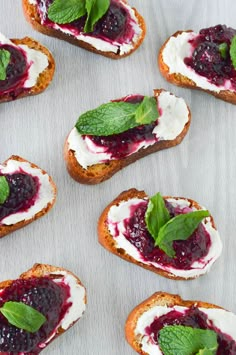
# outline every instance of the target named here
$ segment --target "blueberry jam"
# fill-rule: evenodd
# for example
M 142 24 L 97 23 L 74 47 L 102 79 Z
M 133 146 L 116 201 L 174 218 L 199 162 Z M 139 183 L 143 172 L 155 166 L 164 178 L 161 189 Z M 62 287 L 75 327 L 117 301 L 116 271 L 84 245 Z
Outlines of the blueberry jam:
M 189 326 L 193 328 L 208 329 L 214 330 L 217 334 L 218 348 L 216 354 L 219 355 L 231 355 L 236 354 L 236 344 L 234 340 L 228 335 L 223 333 L 214 325 L 212 321 L 208 320 L 207 315 L 196 307 L 191 307 L 183 313 L 175 310 L 173 310 L 166 314 L 154 319 L 150 326 L 148 326 L 145 330 L 148 335 L 152 337 L 155 343 L 158 344 L 158 338 L 159 332 L 164 326 L 173 325 L 178 325 Z
M 16 173 L 4 175 L 9 185 L 10 193 L 8 197 L 4 203 L 0 205 L 0 221 L 9 215 L 18 212 L 22 212 L 26 211 L 35 203 L 35 199 L 39 188 L 39 182 L 37 177 L 34 177 L 28 174 L 22 173 Z
M 177 269 L 187 270 L 191 269 L 191 265 L 196 261 L 200 261 L 207 254 L 211 244 L 210 236 L 201 223 L 193 234 L 188 239 L 183 241 L 179 240 L 173 242 L 173 247 L 177 256 L 171 258 L 160 249 L 154 245 L 154 240 L 147 229 L 145 221 L 145 214 L 148 202 L 144 201 L 130 208 L 132 208 L 131 218 L 127 218 L 124 222 L 125 228 L 124 234 L 127 240 L 138 249 L 144 261 L 154 262 L 164 266 L 170 266 Z M 177 208 L 173 208 L 169 203 L 165 203 L 170 213 L 171 217 L 181 213 L 186 213 L 190 211 L 189 207 L 184 209 Z
M 13 301 L 22 302 L 34 308 L 40 312 L 46 317 L 46 321 L 36 333 L 30 333 L 9 324 L 6 318 L 0 313 L 0 352 L 6 352 L 9 354 L 17 354 L 21 352 L 32 355 L 37 354 L 43 349 L 40 347 L 40 343 L 44 343 L 49 336 L 63 318 L 71 304 L 67 302 L 70 295 L 70 291 L 69 287 L 63 283 L 57 284 L 47 277 L 43 277 L 41 278 L 19 279 L 14 281 L 11 285 L 3 290 L 0 294 L 0 306 L 1 308 L 6 301 Z
M 154 123 L 139 126 L 128 130 L 119 134 L 108 136 L 88 136 L 91 141 L 98 147 L 102 147 L 104 152 L 110 155 L 110 159 L 120 159 L 124 158 L 128 156 L 139 149 L 139 144 L 144 141 L 149 142 L 151 145 L 158 141 L 158 139 L 155 134 L 152 133 L 154 129 L 158 122 L 152 122 Z M 139 95 L 131 95 L 122 99 L 113 101 L 122 101 L 132 103 L 139 103 L 143 100 L 143 96 Z
M 232 39 L 236 34 L 236 30 L 229 28 L 224 25 L 216 25 L 218 26 L 202 29 L 199 33 L 199 35 L 192 40 L 189 41 L 193 48 L 192 56 L 184 59 L 185 64 L 189 66 L 195 70 L 198 74 L 205 77 L 213 84 L 220 86 L 224 85 L 226 80 L 229 80 L 232 89 L 236 90 L 236 71 L 232 63 L 229 52 L 230 46 Z M 220 45 L 224 43 L 226 47 L 226 51 L 224 55 L 221 54 L 220 49 Z
M 9 51 L 11 55 L 10 57 L 10 61 L 7 67 L 6 72 L 6 80 L 0 80 L 0 94 L 7 93 L 10 95 L 16 95 L 25 89 L 22 87 L 28 76 L 28 68 L 27 59 L 24 51 L 19 48 L 16 48 L 10 45 L 6 44 L 0 44 L 0 49 L 3 49 Z
M 126 42 L 132 39 L 134 35 L 134 31 L 131 24 L 132 21 L 130 17 L 129 13 L 123 5 L 115 0 L 111 0 L 110 6 L 108 10 L 105 14 L 95 25 L 93 32 L 89 33 L 83 33 L 86 20 L 86 15 L 70 23 L 60 25 L 61 30 L 70 31 L 72 35 L 77 36 L 82 32 L 84 36 L 88 35 L 99 38 L 112 43 L 112 42 L 117 41 L 120 43 Z M 54 23 L 48 18 L 47 12 L 50 5 L 52 4 L 53 0 L 37 0 L 38 10 L 39 14 L 44 25 L 49 27 L 53 27 Z

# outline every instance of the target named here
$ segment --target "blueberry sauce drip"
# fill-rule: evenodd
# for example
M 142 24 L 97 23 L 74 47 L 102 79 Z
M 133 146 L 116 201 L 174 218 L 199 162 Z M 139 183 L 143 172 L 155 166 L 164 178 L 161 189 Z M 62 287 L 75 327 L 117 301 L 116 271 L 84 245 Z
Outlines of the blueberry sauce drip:
M 215 85 L 220 86 L 224 85 L 226 80 L 230 80 L 231 85 L 232 89 L 236 90 L 236 71 L 232 64 L 229 52 L 230 46 L 232 39 L 236 34 L 236 30 L 229 28 L 224 25 L 217 25 L 217 26 L 204 29 L 200 31 L 198 36 L 189 42 L 194 48 L 192 56 L 184 59 L 185 64 L 189 66 L 193 69 L 200 75 L 206 77 L 211 83 Z M 224 42 L 227 46 L 226 54 L 225 58 L 221 55 L 219 47 Z
M 166 314 L 155 318 L 153 322 L 145 330 L 146 334 L 152 337 L 156 344 L 158 344 L 158 340 L 159 332 L 164 326 L 175 325 L 179 325 L 188 326 L 193 328 L 208 329 L 215 331 L 217 335 L 218 348 L 216 354 L 219 355 L 231 355 L 236 354 L 236 344 L 234 340 L 228 335 L 223 333 L 215 326 L 214 326 L 213 322 L 208 319 L 207 315 L 196 307 L 193 306 L 187 310 L 183 313 L 173 310 Z
M 28 174 L 22 173 L 16 173 L 14 174 L 10 174 L 4 175 L 9 185 L 10 193 L 8 197 L 4 203 L 0 205 L 0 222 L 4 218 L 14 213 L 27 211 L 35 202 L 35 198 L 36 198 L 39 187 L 39 181 L 37 177 L 34 177 Z
M 10 45 L 6 44 L 0 44 L 0 49 L 6 50 L 10 52 L 10 61 L 7 67 L 6 72 L 6 80 L 0 80 L 0 94 L 7 93 L 12 96 L 18 96 L 21 92 L 25 90 L 22 86 L 23 86 L 28 77 L 28 68 L 27 59 L 25 53 L 20 48 L 16 48 Z
M 124 6 L 116 1 L 115 0 L 111 0 L 110 6 L 108 10 L 104 15 L 95 25 L 93 32 L 89 33 L 84 33 L 84 28 L 87 16 L 86 15 L 70 23 L 66 24 L 62 24 L 59 26 L 63 29 L 71 31 L 75 36 L 79 35 L 81 33 L 86 36 L 88 35 L 99 38 L 112 43 L 112 42 L 117 41 L 120 43 L 126 42 L 133 38 L 134 32 L 130 23 L 131 19 L 129 14 Z M 47 13 L 49 7 L 54 0 L 36 0 L 37 2 L 39 12 L 44 25 L 51 27 L 53 27 L 53 23 L 48 17 Z
M 152 133 L 157 123 L 157 121 L 150 124 L 142 125 L 128 130 L 119 134 L 108 136 L 88 136 L 91 141 L 98 147 L 103 147 L 105 152 L 110 155 L 111 159 L 121 159 L 126 157 L 133 153 L 135 149 L 140 143 L 144 141 L 154 143 L 158 141 L 158 139 L 155 134 Z M 130 95 L 118 100 L 113 100 L 113 102 L 117 102 L 122 101 L 135 104 L 135 103 L 139 103 L 143 100 L 144 96 L 140 95 Z
M 131 218 L 127 218 L 124 222 L 125 228 L 125 232 L 124 234 L 127 240 L 138 249 L 144 261 L 153 262 L 166 266 L 173 267 L 177 269 L 187 270 L 191 269 L 191 265 L 196 261 L 200 261 L 208 253 L 211 243 L 210 236 L 201 223 L 191 236 L 186 240 L 173 241 L 173 245 L 176 255 L 173 259 L 166 254 L 161 249 L 154 245 L 154 240 L 150 233 L 148 232 L 145 220 L 145 215 L 148 202 L 144 201 L 134 206 L 132 208 Z M 186 213 L 191 211 L 191 209 L 185 209 L 175 208 L 168 203 L 166 205 L 172 217 L 181 213 Z
M 67 301 L 70 295 L 70 291 L 69 287 L 63 283 L 57 284 L 47 277 L 40 278 L 20 279 L 14 281 L 11 285 L 3 290 L 0 295 L 0 306 L 1 308 L 6 301 L 13 301 L 22 302 L 34 308 L 40 312 L 46 317 L 46 321 L 36 333 L 30 333 L 9 324 L 6 318 L 0 313 L 0 352 L 7 352 L 7 354 L 18 354 L 20 351 L 30 355 L 38 354 L 42 350 L 39 346 L 39 344 L 45 342 L 55 328 L 63 318 L 71 304 Z

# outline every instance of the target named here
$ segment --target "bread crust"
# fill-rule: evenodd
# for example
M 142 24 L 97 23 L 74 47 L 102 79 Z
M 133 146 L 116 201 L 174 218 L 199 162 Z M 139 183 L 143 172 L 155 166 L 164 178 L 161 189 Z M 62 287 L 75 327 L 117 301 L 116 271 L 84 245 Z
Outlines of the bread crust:
M 179 73 L 171 73 L 170 74 L 168 65 L 164 62 L 163 56 L 163 52 L 170 38 L 175 37 L 185 32 L 193 32 L 192 30 L 189 30 L 185 31 L 178 31 L 168 38 L 165 42 L 161 47 L 158 56 L 158 63 L 159 69 L 164 78 L 169 82 L 178 86 L 187 88 L 200 90 L 212 95 L 221 100 L 234 104 L 236 104 L 236 92 L 234 92 L 227 90 L 222 90 L 218 92 L 217 92 L 210 90 L 206 90 L 197 85 L 196 83 L 187 77 Z
M 80 285 L 84 288 L 86 288 L 84 286 L 78 277 L 74 274 L 66 269 L 46 264 L 43 264 L 35 263 L 32 268 L 24 272 L 20 275 L 18 279 L 29 279 L 33 277 L 40 278 L 47 276 L 53 279 L 57 279 L 60 278 L 60 274 L 54 274 L 55 272 L 62 271 L 69 275 L 73 276 L 76 280 L 76 283 Z M 67 329 L 64 329 L 61 327 L 58 328 L 55 334 L 46 344 L 47 347 L 49 344 L 59 336 L 62 334 L 75 324 L 79 319 L 78 319 L 71 323 Z M 0 290 L 2 290 L 7 287 L 11 286 L 11 284 L 16 280 L 8 280 L 0 282 Z M 84 303 L 87 304 L 87 298 L 86 293 L 85 291 Z M 44 348 L 42 350 L 46 348 L 44 346 Z
M 136 50 L 142 43 L 145 37 L 146 33 L 146 26 L 144 18 L 141 16 L 135 8 L 133 8 L 135 15 L 138 20 L 139 27 L 141 28 L 142 32 L 138 40 L 130 51 L 124 54 L 120 55 L 113 52 L 105 52 L 97 49 L 88 43 L 86 43 L 83 41 L 79 40 L 72 36 L 64 33 L 62 31 L 47 27 L 41 24 L 41 19 L 37 12 L 37 8 L 34 4 L 30 4 L 28 0 L 22 0 L 23 9 L 26 19 L 32 26 L 35 30 L 49 36 L 64 40 L 74 45 L 78 46 L 94 53 L 99 54 L 112 59 L 119 59 L 128 56 Z M 128 1 L 121 0 L 119 1 L 125 3 Z
M 24 220 L 14 224 L 10 225 L 5 225 L 0 223 L 0 238 L 6 236 L 6 235 L 15 231 L 29 224 L 48 213 L 53 206 L 56 200 L 56 197 L 57 189 L 55 184 L 51 177 L 52 176 L 49 176 L 45 170 L 43 170 L 36 165 L 18 156 L 14 155 L 13 155 L 5 161 L 2 165 L 2 166 L 6 166 L 9 160 L 15 160 L 19 162 L 25 162 L 29 163 L 32 168 L 35 168 L 40 170 L 42 174 L 47 174 L 49 178 L 49 181 L 53 191 L 54 195 L 54 197 L 52 201 L 48 203 L 45 207 L 31 218 L 27 220 Z
M 97 230 L 98 230 L 98 239 L 100 244 L 110 252 L 129 262 L 133 263 L 144 268 L 162 276 L 170 279 L 179 280 L 191 280 L 197 277 L 192 277 L 186 278 L 174 275 L 170 272 L 160 269 L 152 265 L 147 265 L 137 260 L 128 254 L 126 252 L 124 249 L 118 248 L 116 247 L 116 243 L 114 239 L 111 235 L 108 229 L 107 222 L 108 214 L 112 206 L 118 206 L 121 202 L 129 200 L 133 198 L 139 198 L 141 199 L 148 198 L 147 194 L 143 191 L 135 190 L 137 189 L 133 188 L 126 191 L 124 191 L 109 204 L 104 210 L 99 218 Z M 190 202 L 190 206 L 199 210 L 203 208 L 194 200 L 182 197 L 173 197 L 176 199 L 184 199 Z M 212 227 L 216 229 L 214 220 L 210 215 Z M 164 199 L 173 198 L 170 196 L 163 196 Z
M 198 307 L 207 308 L 211 308 L 224 309 L 214 304 L 201 301 L 191 300 L 183 300 L 179 295 L 175 295 L 160 291 L 155 293 L 147 299 L 133 309 L 129 315 L 126 321 L 125 327 L 125 331 L 126 339 L 133 349 L 140 354 L 145 355 L 149 354 L 143 351 L 142 351 L 140 342 L 138 337 L 136 336 L 135 331 L 138 321 L 141 315 L 153 307 L 158 306 L 165 306 L 169 307 L 178 306 L 188 307 L 189 308 L 193 306 Z
M 64 157 L 66 165 L 68 172 L 73 179 L 78 182 L 84 184 L 97 184 L 107 180 L 120 170 L 127 166 L 148 155 L 164 149 L 170 148 L 180 144 L 187 133 L 190 125 L 191 119 L 191 113 L 188 107 L 188 121 L 185 126 L 181 133 L 173 140 L 165 140 L 159 141 L 152 145 L 146 148 L 142 148 L 135 153 L 125 158 L 117 160 L 111 160 L 105 163 L 94 164 L 90 166 L 86 169 L 81 166 L 77 160 L 75 156 L 75 152 L 69 149 L 68 136 L 66 140 L 64 147 Z M 155 89 L 154 92 L 154 96 L 158 98 L 161 93 L 165 91 L 164 89 Z
M 36 50 L 46 55 L 48 60 L 48 65 L 46 69 L 42 72 L 38 76 L 36 84 L 30 88 L 26 88 L 22 91 L 15 97 L 14 90 L 13 90 L 4 94 L 0 94 L 0 102 L 6 102 L 25 97 L 39 94 L 45 90 L 49 85 L 53 79 L 55 68 L 55 62 L 53 57 L 50 51 L 45 47 L 37 41 L 29 37 L 25 37 L 21 39 L 10 39 L 16 45 L 25 45 L 32 49 Z

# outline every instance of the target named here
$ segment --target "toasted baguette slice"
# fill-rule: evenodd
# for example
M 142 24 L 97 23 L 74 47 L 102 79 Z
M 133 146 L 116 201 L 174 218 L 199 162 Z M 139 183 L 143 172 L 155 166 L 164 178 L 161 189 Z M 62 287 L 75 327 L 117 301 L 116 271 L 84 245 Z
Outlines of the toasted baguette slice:
M 70 289 L 70 294 L 68 295 L 69 301 L 71 304 L 68 309 L 66 313 L 56 326 L 54 330 L 50 334 L 47 339 L 43 339 L 40 343 L 40 347 L 37 347 L 37 354 L 40 352 L 54 340 L 62 334 L 78 321 L 84 313 L 87 301 L 85 288 L 78 277 L 71 272 L 61 267 L 57 267 L 45 264 L 35 264 L 32 268 L 25 272 L 21 274 L 18 280 L 27 280 L 33 278 L 49 278 L 57 284 L 61 283 L 67 285 Z M 6 288 L 11 286 L 15 280 L 8 280 L 0 283 L 0 290 L 1 294 Z M 44 298 L 42 293 L 38 299 L 44 301 L 48 296 L 47 294 Z M 16 293 L 11 300 L 18 301 Z M 20 352 L 20 354 L 28 354 L 32 352 Z
M 17 211 L 8 215 L 0 220 L 0 238 L 8 234 L 29 224 L 39 218 L 45 215 L 53 206 L 55 202 L 56 198 L 56 186 L 51 177 L 43 170 L 36 165 L 18 156 L 13 155 L 0 166 L 0 175 L 10 175 L 16 173 L 24 173 L 31 176 L 36 179 L 37 183 L 37 190 L 36 195 L 32 197 L 33 201 L 28 208 L 21 210 Z M 12 199 L 10 191 L 9 197 L 0 207 L 0 211 L 5 208 L 8 200 Z
M 222 244 L 213 219 L 211 216 L 203 220 L 204 226 L 211 238 L 211 246 L 207 255 L 201 258 L 200 266 L 192 266 L 197 263 L 197 261 L 193 262 L 190 269 L 180 269 L 167 263 L 162 264 L 154 261 L 151 261 L 144 257 L 142 253 L 124 237 L 124 233 L 125 227 L 124 220 L 132 217 L 131 208 L 133 209 L 135 205 L 148 200 L 148 197 L 144 191 L 139 191 L 134 188 L 123 192 L 106 207 L 102 213 L 98 221 L 98 240 L 102 246 L 112 253 L 127 261 L 135 264 L 160 275 L 171 279 L 180 280 L 186 280 L 193 279 L 207 272 L 213 263 L 220 255 L 222 248 Z M 205 209 L 193 200 L 181 197 L 176 197 L 164 196 L 163 198 L 175 206 L 183 209 L 188 208 L 195 210 Z M 116 235 L 113 234 L 112 227 L 115 231 Z M 139 229 L 143 229 L 142 225 Z M 128 201 L 130 205 L 126 203 Z
M 83 48 L 90 51 L 113 59 L 117 59 L 125 57 L 129 55 L 135 51 L 142 43 L 144 39 L 146 32 L 146 27 L 145 22 L 143 18 L 138 12 L 135 8 L 132 8 L 128 5 L 126 0 L 115 0 L 115 2 L 119 3 L 126 7 L 128 11 L 132 13 L 136 23 L 135 26 L 139 29 L 137 34 L 133 37 L 132 41 L 125 45 L 130 48 L 123 51 L 120 50 L 121 44 L 119 46 L 119 41 L 112 42 L 116 48 L 114 49 L 109 49 L 108 42 L 110 41 L 99 39 L 100 43 L 96 43 L 92 44 L 92 39 L 97 39 L 89 34 L 89 37 L 84 36 L 84 34 L 78 38 L 75 35 L 64 32 L 60 29 L 58 24 L 56 29 L 52 27 L 46 25 L 42 23 L 40 16 L 37 10 L 37 6 L 36 1 L 22 0 L 24 14 L 28 22 L 32 25 L 34 29 L 40 32 L 49 36 L 55 37 L 59 39 L 64 40 L 72 44 Z
M 187 34 L 193 35 L 197 35 L 191 29 L 186 31 L 178 31 L 168 38 L 165 43 L 161 47 L 158 57 L 158 63 L 160 71 L 164 78 L 171 83 L 175 85 L 192 89 L 198 89 L 206 92 L 216 97 L 217 98 L 236 105 L 236 91 L 225 89 L 210 83 L 207 78 L 196 73 L 193 69 L 189 68 L 188 71 L 183 74 L 183 67 L 185 71 L 187 67 L 184 62 L 182 57 L 184 52 L 188 58 L 189 54 L 189 50 L 184 50 L 184 48 L 188 43 L 187 38 L 182 40 L 181 44 L 175 44 L 178 38 Z M 174 57 L 175 62 L 174 66 L 178 65 L 178 71 L 173 66 L 173 70 L 170 66 L 171 66 L 169 59 L 170 57 L 171 48 L 173 47 L 173 51 L 171 57 L 171 63 Z
M 107 159 L 107 161 L 88 165 L 83 167 L 79 160 L 78 156 L 84 157 L 84 152 L 80 149 L 76 152 L 70 144 L 70 138 L 73 133 L 73 129 L 67 138 L 64 149 L 64 156 L 66 163 L 67 169 L 72 178 L 77 181 L 84 184 L 98 184 L 108 179 L 123 168 L 152 153 L 180 144 L 187 133 L 190 125 L 191 115 L 190 111 L 183 99 L 179 98 L 168 92 L 162 89 L 154 90 L 154 95 L 156 98 L 158 107 L 162 112 L 159 117 L 158 122 L 162 120 L 164 129 L 163 136 L 155 143 L 145 147 L 141 147 L 139 150 L 124 158 L 115 160 Z M 165 126 L 165 122 L 170 122 L 170 119 L 172 123 L 168 125 L 169 129 Z M 175 125 L 178 126 L 176 135 L 172 135 L 175 130 Z M 95 154 L 93 154 L 92 160 L 94 160 Z M 97 159 L 99 162 L 99 154 Z M 88 150 L 87 146 L 85 149 Z
M 156 354 L 163 354 L 158 345 L 153 339 L 151 335 L 147 335 L 144 328 L 151 324 L 155 317 L 158 318 L 161 314 L 167 313 L 168 307 L 170 312 L 174 307 L 184 307 L 182 310 L 191 308 L 192 307 L 200 308 L 202 312 L 207 312 L 208 318 L 211 319 L 214 326 L 223 333 L 229 334 L 228 333 L 231 329 L 231 336 L 235 342 L 235 337 L 232 333 L 235 333 L 236 319 L 235 315 L 214 304 L 192 300 L 183 300 L 180 296 L 162 292 L 157 292 L 137 306 L 132 310 L 127 319 L 125 326 L 125 332 L 127 341 L 136 352 L 143 355 Z M 227 322 L 232 325 L 229 328 Z M 166 310 L 163 313 L 162 310 Z
M 1 92 L 1 86 L 0 89 L 0 103 L 10 101 L 28 96 L 39 94 L 45 90 L 52 81 L 55 69 L 55 62 L 53 57 L 49 50 L 37 41 L 28 37 L 21 39 L 15 39 L 7 40 L 9 44 L 11 43 L 17 46 L 22 46 L 26 48 L 31 49 L 36 51 L 34 55 L 35 57 L 37 52 L 41 55 L 43 54 L 47 60 L 47 66 L 38 75 L 36 82 L 33 86 L 27 85 L 27 87 L 17 87 L 17 89 L 11 88 L 5 91 Z M 32 61 L 30 58 L 31 65 L 32 67 Z M 0 41 L 0 47 L 1 45 L 1 39 Z M 2 35 L 0 39 L 3 37 Z M 39 59 L 36 60 L 39 61 Z M 38 61 L 37 64 L 38 67 Z

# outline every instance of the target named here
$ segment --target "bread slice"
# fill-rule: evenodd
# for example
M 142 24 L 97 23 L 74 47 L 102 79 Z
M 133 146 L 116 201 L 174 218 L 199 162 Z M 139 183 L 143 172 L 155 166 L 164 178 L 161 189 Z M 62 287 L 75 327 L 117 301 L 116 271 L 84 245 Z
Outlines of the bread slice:
M 112 225 L 114 221 L 116 222 L 114 226 L 115 229 L 119 227 L 123 230 L 125 228 L 122 221 L 130 216 L 125 212 L 129 207 L 122 206 L 121 211 L 115 210 L 114 209 L 126 201 L 131 201 L 138 198 L 141 202 L 148 199 L 147 195 L 144 191 L 140 191 L 133 188 L 123 192 L 106 207 L 102 213 L 98 221 L 98 239 L 101 245 L 110 252 L 129 262 L 133 263 L 146 269 L 168 278 L 178 280 L 186 280 L 193 279 L 209 271 L 210 267 L 220 254 L 222 247 L 221 241 L 215 227 L 215 223 L 211 215 L 206 223 L 206 219 L 203 223 L 209 235 L 211 231 L 211 241 L 212 243 L 210 256 L 206 255 L 207 259 L 203 261 L 206 264 L 202 267 L 203 260 L 201 257 L 201 267 L 197 266 L 193 266 L 191 270 L 179 269 L 167 264 L 162 265 L 157 262 L 152 262 L 145 260 L 139 250 L 128 241 L 124 242 L 125 237 L 117 241 L 116 237 L 113 236 L 108 224 L 109 218 Z M 168 201 L 173 205 L 179 202 L 179 206 L 189 207 L 192 210 L 196 210 L 205 209 L 196 202 L 188 198 L 164 196 L 163 198 Z M 111 207 L 113 210 L 110 216 Z M 123 234 L 120 230 L 117 233 Z
M 63 282 L 70 287 L 70 295 L 67 296 L 70 298 L 71 305 L 65 315 L 63 319 L 57 325 L 55 329 L 48 338 L 41 342 L 40 346 L 41 350 L 37 351 L 37 353 L 41 352 L 47 346 L 55 339 L 62 334 L 77 322 L 81 317 L 84 313 L 87 301 L 86 290 L 79 278 L 71 272 L 61 267 L 57 267 L 46 264 L 34 264 L 33 267 L 19 276 L 18 280 L 27 280 L 33 278 L 49 278 L 56 283 Z M 2 293 L 3 290 L 12 285 L 15 280 L 7 280 L 0 283 L 0 292 Z M 40 297 L 41 300 L 44 300 L 43 293 Z M 12 300 L 17 300 L 15 295 Z M 22 352 L 21 354 L 26 354 Z
M 236 91 L 227 90 L 225 89 L 221 89 L 217 88 L 217 86 L 212 84 L 212 88 L 203 88 L 202 85 L 185 75 L 181 74 L 181 72 L 174 71 L 170 70 L 170 68 L 166 62 L 165 57 L 165 51 L 171 40 L 183 34 L 188 33 L 194 33 L 191 29 L 186 31 L 178 31 L 168 38 L 165 42 L 161 47 L 158 56 L 158 63 L 160 71 L 164 78 L 171 83 L 181 87 L 184 87 L 192 89 L 196 89 L 204 91 L 216 97 L 217 98 L 236 105 Z M 173 58 L 178 57 L 178 52 L 173 54 Z M 199 78 L 205 78 L 201 76 L 196 73 Z M 205 77 L 206 81 L 207 83 L 207 79 Z M 182 64 L 184 64 L 183 62 L 182 60 Z
M 26 46 L 30 49 L 32 49 L 44 54 L 47 58 L 48 62 L 48 66 L 40 73 L 34 86 L 27 88 L 22 88 L 22 90 L 18 90 L 15 93 L 14 89 L 10 90 L 10 89 L 6 92 L 0 93 L 0 103 L 10 101 L 21 98 L 25 97 L 39 94 L 45 90 L 49 85 L 52 81 L 55 69 L 55 62 L 53 57 L 50 51 L 45 47 L 37 41 L 29 37 L 25 37 L 21 39 L 11 39 L 11 42 L 16 45 L 22 45 Z
M 128 7 L 132 9 L 137 20 L 137 25 L 140 29 L 140 33 L 137 38 L 130 43 L 131 47 L 128 51 L 122 54 L 118 52 L 116 53 L 112 51 L 106 50 L 102 50 L 97 48 L 90 43 L 84 41 L 84 40 L 76 38 L 76 36 L 63 32 L 59 29 L 55 29 L 47 26 L 41 23 L 41 20 L 37 10 L 37 6 L 34 1 L 26 0 L 22 0 L 24 14 L 28 22 L 32 25 L 34 29 L 46 35 L 58 38 L 59 39 L 64 40 L 74 45 L 78 46 L 95 53 L 100 54 L 106 57 L 113 59 L 117 59 L 125 57 L 129 55 L 135 51 L 142 43 L 144 39 L 146 32 L 146 27 L 145 22 L 142 16 L 138 12 L 135 8 Z M 126 0 L 116 0 L 120 3 L 128 6 Z M 103 43 L 105 44 L 107 43 L 104 39 Z
M 189 109 L 182 99 L 177 98 L 170 93 L 162 89 L 157 89 L 153 91 L 158 103 L 159 98 L 165 95 L 173 101 L 184 106 L 186 119 L 185 124 L 181 125 L 181 131 L 176 135 L 174 139 L 161 139 L 155 143 L 144 148 L 144 147 L 124 158 L 116 160 L 108 160 L 108 161 L 90 165 L 85 168 L 78 161 L 75 150 L 71 149 L 69 142 L 69 135 L 65 143 L 64 154 L 67 170 L 73 179 L 83 184 L 98 184 L 108 179 L 123 168 L 148 155 L 164 149 L 179 145 L 187 133 L 190 125 L 191 118 L 191 114 Z M 168 108 L 161 110 L 166 112 L 170 110 L 172 119 L 175 120 L 175 115 L 177 115 L 177 109 L 175 109 L 178 105 L 173 104 L 173 108 L 171 110 Z M 178 113 L 178 120 L 176 116 L 176 123 L 181 117 Z M 162 112 L 163 117 L 165 112 Z M 162 119 L 160 115 L 159 120 Z M 172 125 L 171 131 L 174 125 Z M 83 154 L 82 152 L 78 154 Z
M 149 353 L 143 350 L 143 346 L 142 342 L 144 338 L 144 334 L 139 333 L 136 328 L 137 328 L 137 324 L 141 316 L 146 312 L 151 310 L 155 307 L 161 307 L 171 308 L 175 306 L 180 306 L 188 308 L 195 307 L 199 308 L 199 307 L 207 309 L 224 309 L 216 305 L 205 302 L 193 300 L 183 300 L 179 295 L 175 295 L 164 292 L 156 292 L 150 297 L 134 308 L 129 315 L 126 322 L 125 327 L 125 332 L 127 341 L 136 352 L 143 355 L 149 355 Z M 162 354 L 159 349 L 155 351 L 158 354 Z
M 56 198 L 56 186 L 54 182 L 50 176 L 43 170 L 36 165 L 18 156 L 13 155 L 3 163 L 0 167 L 0 175 L 4 175 L 9 174 L 16 173 L 20 172 L 21 173 L 29 174 L 38 179 L 38 190 L 36 194 L 36 198 L 33 205 L 32 205 L 25 211 L 21 211 L 13 213 L 7 216 L 0 220 L 0 238 L 10 233 L 27 225 L 41 217 L 45 215 L 53 206 L 55 202 Z M 0 205 L 0 212 L 3 205 Z

